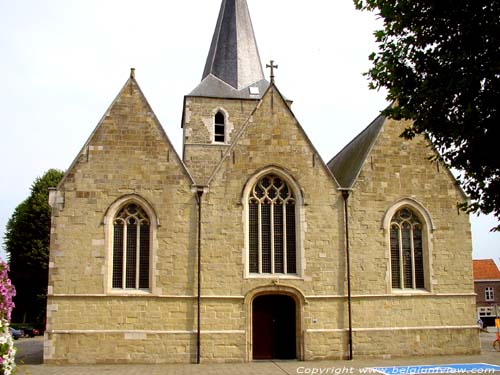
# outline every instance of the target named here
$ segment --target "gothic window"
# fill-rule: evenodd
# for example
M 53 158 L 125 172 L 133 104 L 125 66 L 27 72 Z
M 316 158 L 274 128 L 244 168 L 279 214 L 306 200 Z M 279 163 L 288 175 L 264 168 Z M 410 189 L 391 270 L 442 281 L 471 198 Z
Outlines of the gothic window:
M 248 221 L 249 227 L 248 236 L 249 252 L 248 262 L 249 272 L 253 274 L 297 274 L 296 213 L 296 200 L 292 190 L 282 178 L 273 174 L 268 174 L 258 180 L 251 190 L 248 199 Z
M 494 291 L 493 287 L 486 287 L 485 290 L 485 301 L 494 301 Z
M 112 279 L 112 287 L 115 289 L 149 289 L 150 261 L 150 219 L 143 209 L 138 205 L 134 203 L 127 203 L 115 216 L 113 222 L 113 256 Z
M 421 222 L 415 214 L 409 208 L 402 208 L 396 212 L 391 221 L 390 228 L 390 247 L 391 257 L 392 287 L 399 289 L 422 289 L 425 287 L 424 276 L 424 267 L 423 244 L 422 236 L 423 230 Z
M 224 143 L 225 141 L 225 118 L 224 114 L 220 111 L 218 111 L 214 117 L 214 141 Z

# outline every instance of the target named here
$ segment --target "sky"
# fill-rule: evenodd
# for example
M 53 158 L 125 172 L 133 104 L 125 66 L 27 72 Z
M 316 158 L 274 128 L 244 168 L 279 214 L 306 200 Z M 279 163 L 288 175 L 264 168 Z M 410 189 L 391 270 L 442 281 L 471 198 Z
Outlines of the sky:
M 2 162 L 2 174 L 0 180 L 0 236 L 4 237 L 5 226 L 17 205 L 27 198 L 31 184 L 50 168 L 67 169 L 128 78 L 132 67 L 136 68 L 136 79 L 169 137 L 180 154 L 182 141 L 181 118 L 183 99 L 200 81 L 222 0 L 188 0 L 176 1 L 154 0 L 0 0 L 0 70 L 4 87 L 0 92 L 0 155 Z M 247 0 L 263 65 L 273 59 L 279 66 L 276 74 L 276 84 L 284 95 L 294 101 L 293 112 L 326 163 L 374 119 L 387 104 L 384 91 L 369 90 L 367 79 L 361 74 L 371 67 L 367 56 L 377 49 L 372 32 L 382 25 L 375 15 L 355 10 L 352 0 Z M 474 259 L 493 258 L 499 263 L 500 249 L 500 234 L 488 231 L 496 224 L 494 218 L 487 216 L 471 216 Z M 5 259 L 5 252 L 1 248 L 0 257 Z

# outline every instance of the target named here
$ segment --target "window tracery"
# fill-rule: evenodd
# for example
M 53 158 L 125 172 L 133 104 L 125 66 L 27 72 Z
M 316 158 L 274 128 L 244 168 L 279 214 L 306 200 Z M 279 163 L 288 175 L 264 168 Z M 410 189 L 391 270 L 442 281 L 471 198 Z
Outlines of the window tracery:
M 421 289 L 425 288 L 424 269 L 423 235 L 423 227 L 421 222 L 411 209 L 405 207 L 397 211 L 391 220 L 390 229 L 390 240 L 392 287 L 400 289 Z
M 293 192 L 285 181 L 279 176 L 272 174 L 268 174 L 259 179 L 252 189 L 248 199 L 249 247 L 249 272 L 260 274 L 293 274 L 297 273 L 296 244 L 296 201 Z
M 150 249 L 150 219 L 144 210 L 138 205 L 134 203 L 127 203 L 115 216 L 113 222 L 113 256 L 112 279 L 112 287 L 116 289 L 145 289 L 149 288 Z

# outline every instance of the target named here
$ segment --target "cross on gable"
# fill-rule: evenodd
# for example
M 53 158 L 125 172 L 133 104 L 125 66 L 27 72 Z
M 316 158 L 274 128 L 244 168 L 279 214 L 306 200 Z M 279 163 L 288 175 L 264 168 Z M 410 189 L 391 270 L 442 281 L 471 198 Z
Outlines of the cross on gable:
M 275 68 L 278 69 L 278 65 L 276 65 L 274 64 L 274 60 L 270 60 L 270 64 L 266 64 L 266 68 L 270 68 L 271 69 L 270 78 L 271 83 L 274 83 L 274 77 L 275 79 L 274 70 Z

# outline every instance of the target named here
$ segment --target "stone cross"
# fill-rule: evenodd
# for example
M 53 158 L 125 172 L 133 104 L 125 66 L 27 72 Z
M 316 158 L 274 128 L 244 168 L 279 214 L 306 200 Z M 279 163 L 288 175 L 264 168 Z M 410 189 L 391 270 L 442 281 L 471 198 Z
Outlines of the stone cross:
M 274 65 L 274 60 L 272 60 L 271 59 L 270 64 L 266 64 L 266 68 L 270 68 L 271 70 L 270 79 L 271 83 L 274 83 L 274 77 L 275 79 L 274 72 L 275 67 L 277 70 L 278 66 L 279 65 Z

